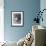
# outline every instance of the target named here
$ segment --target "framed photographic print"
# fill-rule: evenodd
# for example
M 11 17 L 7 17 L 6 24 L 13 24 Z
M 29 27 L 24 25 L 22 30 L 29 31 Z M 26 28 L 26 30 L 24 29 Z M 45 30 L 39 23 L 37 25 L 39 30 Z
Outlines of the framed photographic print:
M 12 26 L 23 26 L 23 25 L 24 21 L 23 23 L 24 19 L 23 16 L 24 18 L 24 11 L 12 11 L 12 22 L 11 20 Z

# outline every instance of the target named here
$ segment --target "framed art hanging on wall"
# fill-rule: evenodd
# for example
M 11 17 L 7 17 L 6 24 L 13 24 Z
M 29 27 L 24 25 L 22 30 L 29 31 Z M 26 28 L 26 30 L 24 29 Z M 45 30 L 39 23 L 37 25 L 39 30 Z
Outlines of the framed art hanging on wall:
M 24 18 L 24 11 L 12 11 L 12 15 L 11 13 L 12 16 L 11 19 L 12 21 L 11 22 L 12 26 L 23 26 L 24 20 L 23 22 Z

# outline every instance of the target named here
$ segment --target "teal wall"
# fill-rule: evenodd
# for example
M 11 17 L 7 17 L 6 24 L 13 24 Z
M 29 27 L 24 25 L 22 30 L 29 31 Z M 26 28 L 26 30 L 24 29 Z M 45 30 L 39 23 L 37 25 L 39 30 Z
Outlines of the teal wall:
M 5 19 L 4 24 L 4 34 L 5 38 L 4 36 L 5 40 L 10 41 L 17 41 L 21 38 L 25 36 L 30 30 L 31 32 L 32 26 L 32 21 L 35 16 L 36 18 L 36 16 L 35 12 L 40 11 L 37 9 L 40 9 L 40 0 L 4 0 L 5 3 L 4 4 L 5 8 L 4 6 L 4 21 Z M 24 11 L 24 27 L 11 27 L 11 11 Z
M 43 16 L 43 21 L 44 22 L 40 21 L 40 25 L 45 26 L 46 28 L 46 10 L 43 12 L 42 18 Z M 41 0 L 40 3 L 40 10 L 43 11 L 41 10 L 46 9 L 46 4 L 46 0 Z

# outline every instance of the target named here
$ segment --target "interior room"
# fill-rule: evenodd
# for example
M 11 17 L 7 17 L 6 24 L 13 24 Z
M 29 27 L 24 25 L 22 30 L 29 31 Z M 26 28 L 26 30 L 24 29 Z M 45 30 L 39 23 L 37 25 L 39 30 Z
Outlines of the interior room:
M 46 0 L 0 0 L 0 46 L 46 46 L 46 5 L 45 7 L 46 3 Z

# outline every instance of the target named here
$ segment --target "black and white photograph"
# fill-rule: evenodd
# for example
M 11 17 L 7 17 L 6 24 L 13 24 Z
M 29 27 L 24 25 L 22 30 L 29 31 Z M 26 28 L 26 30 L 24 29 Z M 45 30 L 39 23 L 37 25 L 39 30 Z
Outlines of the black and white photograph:
M 23 11 L 15 11 L 13 12 L 12 13 L 12 26 L 23 26 Z

